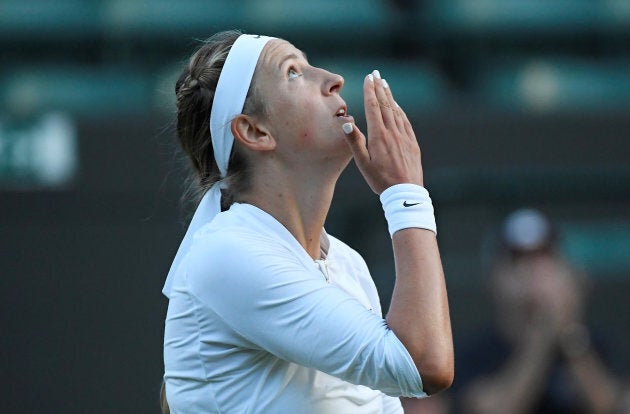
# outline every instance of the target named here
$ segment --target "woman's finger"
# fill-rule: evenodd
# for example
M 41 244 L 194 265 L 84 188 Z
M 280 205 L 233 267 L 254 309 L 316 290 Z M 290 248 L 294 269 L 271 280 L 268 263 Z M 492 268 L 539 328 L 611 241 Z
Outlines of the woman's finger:
M 385 86 L 388 83 L 384 83 L 378 70 L 374 70 L 372 74 L 374 78 L 374 89 L 375 93 L 380 109 L 381 114 L 385 127 L 389 129 L 396 125 L 394 114 L 394 110 L 395 108 L 387 95 Z
M 416 139 L 413 129 L 412 125 L 403 109 L 396 104 L 399 115 L 400 114 L 403 121 L 404 129 L 408 135 Z
M 370 74 L 365 77 L 363 86 L 364 98 L 364 105 L 366 117 L 366 121 L 368 126 L 368 134 L 373 136 L 372 131 L 380 129 L 384 126 L 384 121 L 382 117 L 381 111 L 375 91 L 374 78 L 372 74 Z
M 346 140 L 350 147 L 355 161 L 358 166 L 361 170 L 367 161 L 368 163 L 370 158 L 366 143 L 366 139 L 357 126 L 352 123 L 345 123 L 342 127 L 345 134 Z
M 394 117 L 395 124 L 399 131 L 406 131 L 404 123 L 404 119 L 402 115 L 401 110 L 397 103 L 395 102 L 391 88 L 385 79 L 382 79 L 383 84 L 385 93 L 387 97 L 390 106 L 391 106 Z

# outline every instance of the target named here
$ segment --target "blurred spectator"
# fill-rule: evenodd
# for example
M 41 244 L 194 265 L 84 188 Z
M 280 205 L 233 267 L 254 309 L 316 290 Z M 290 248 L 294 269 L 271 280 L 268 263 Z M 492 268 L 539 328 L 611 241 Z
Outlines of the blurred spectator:
M 587 280 L 585 275 L 570 266 L 559 254 L 555 245 L 555 232 L 552 225 L 544 215 L 535 210 L 525 209 L 513 213 L 505 219 L 501 234 L 503 248 L 493 268 L 490 288 L 495 307 L 495 326 L 488 335 L 479 335 L 470 349 L 455 349 L 460 353 L 457 359 L 455 380 L 458 412 L 467 413 L 614 413 L 621 409 L 621 394 L 618 383 L 603 362 L 597 338 L 587 326 L 584 317 Z

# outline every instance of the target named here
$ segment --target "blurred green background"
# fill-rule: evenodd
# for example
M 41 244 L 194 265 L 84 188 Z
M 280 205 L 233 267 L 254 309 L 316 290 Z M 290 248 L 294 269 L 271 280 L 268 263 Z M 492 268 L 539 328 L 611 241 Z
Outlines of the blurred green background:
M 589 321 L 617 337 L 620 350 L 630 348 L 630 73 L 630 2 L 623 0 L 401 0 L 295 1 L 279 0 L 0 0 L 0 246 L 2 383 L 6 397 L 0 400 L 0 412 L 145 413 L 158 411 L 163 325 L 167 302 L 159 291 L 185 228 L 190 209 L 181 201 L 185 172 L 174 134 L 174 83 L 179 69 L 201 39 L 230 28 L 285 38 L 307 53 L 312 64 L 340 73 L 346 80 L 342 95 L 363 129 L 361 79 L 373 69 L 379 69 L 412 121 L 422 146 L 425 181 L 436 206 L 440 243 L 449 289 L 455 339 L 464 338 L 489 320 L 491 311 L 483 292 L 501 218 L 520 206 L 539 207 L 559 224 L 562 250 L 573 263 L 585 269 L 592 279 Z M 393 283 L 393 259 L 380 205 L 352 164 L 341 178 L 326 228 L 361 252 L 369 264 L 386 307 Z

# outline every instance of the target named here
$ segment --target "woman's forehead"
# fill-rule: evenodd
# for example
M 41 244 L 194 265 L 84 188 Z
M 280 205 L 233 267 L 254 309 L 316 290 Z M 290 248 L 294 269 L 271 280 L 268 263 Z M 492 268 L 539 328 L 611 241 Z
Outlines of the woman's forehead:
M 273 39 L 266 44 L 261 54 L 259 65 L 263 66 L 273 71 L 279 68 L 279 67 L 285 59 L 295 57 L 307 59 L 304 53 L 286 40 L 280 39 Z

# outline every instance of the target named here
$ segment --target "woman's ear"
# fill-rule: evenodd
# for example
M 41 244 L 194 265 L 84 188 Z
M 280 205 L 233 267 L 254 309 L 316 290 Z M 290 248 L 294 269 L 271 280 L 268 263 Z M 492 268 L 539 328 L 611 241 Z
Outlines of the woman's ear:
M 240 114 L 235 117 L 231 123 L 231 130 L 234 138 L 247 148 L 254 151 L 269 151 L 274 149 L 276 145 L 275 141 L 264 124 L 258 122 L 254 117 L 248 115 Z

